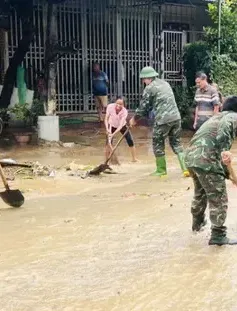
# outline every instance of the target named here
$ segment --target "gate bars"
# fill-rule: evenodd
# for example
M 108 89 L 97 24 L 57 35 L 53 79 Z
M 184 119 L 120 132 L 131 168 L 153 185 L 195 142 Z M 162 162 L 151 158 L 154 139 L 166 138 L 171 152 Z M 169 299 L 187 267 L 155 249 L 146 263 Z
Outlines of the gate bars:
M 123 95 L 127 100 L 127 108 L 132 111 L 137 107 L 143 87 L 139 80 L 139 73 L 143 66 L 150 65 L 163 72 L 163 77 L 173 84 L 182 83 L 182 78 L 179 74 L 182 68 L 181 57 L 182 48 L 185 41 L 185 36 L 183 32 L 166 30 L 162 33 L 162 17 L 166 18 L 163 12 L 165 6 L 158 5 L 156 1 L 146 0 L 68 0 L 62 4 L 58 5 L 58 39 L 61 45 L 66 46 L 71 42 L 77 42 L 77 53 L 63 56 L 58 62 L 57 91 L 57 113 L 86 113 L 95 111 L 95 106 L 92 94 L 92 62 L 99 62 L 103 71 L 107 73 L 110 81 L 109 92 L 109 102 L 113 102 L 118 95 Z M 45 39 L 44 34 L 44 26 L 46 13 L 41 0 L 35 0 L 34 21 L 37 31 L 35 40 L 31 46 L 24 63 L 27 74 L 27 82 L 28 88 L 34 89 L 36 81 L 36 75 L 43 68 Z M 11 58 L 16 49 L 21 36 L 21 22 L 13 11 L 11 18 L 11 30 L 9 34 L 9 57 Z M 191 23 L 192 15 L 188 14 L 186 20 Z M 177 19 L 172 12 L 170 19 Z M 181 16 L 177 17 L 182 20 Z

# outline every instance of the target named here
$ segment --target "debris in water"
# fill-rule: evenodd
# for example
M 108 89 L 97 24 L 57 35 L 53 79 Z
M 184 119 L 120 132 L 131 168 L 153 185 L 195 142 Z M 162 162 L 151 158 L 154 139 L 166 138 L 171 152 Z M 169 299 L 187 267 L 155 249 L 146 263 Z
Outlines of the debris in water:
M 33 175 L 40 176 L 49 176 L 51 171 L 53 170 L 48 166 L 42 165 L 38 162 L 35 162 L 32 167 L 33 171 Z
M 78 164 L 73 161 L 73 162 L 70 163 L 65 167 L 67 171 L 87 171 L 93 168 L 93 166 L 89 165 L 84 165 Z
M 69 142 L 67 143 L 63 143 L 63 147 L 67 148 L 71 148 L 75 146 L 75 143 L 73 142 Z
M 49 177 L 55 177 L 56 175 L 56 171 L 54 170 L 50 172 Z
M 123 197 L 127 197 L 125 198 L 132 197 L 136 196 L 136 193 L 126 193 L 121 196 Z
M 93 166 L 89 165 L 84 165 L 78 164 L 73 161 L 65 166 L 66 171 L 70 171 L 71 172 L 67 175 L 70 176 L 80 177 L 84 179 L 87 177 L 88 177 L 88 172 L 94 168 Z
M 5 158 L 7 159 L 3 159 L 2 158 L 1 163 L 6 163 L 14 164 L 18 163 L 14 160 L 10 158 Z
M 38 162 L 33 163 L 31 162 L 29 162 L 24 164 L 30 165 L 30 167 L 22 168 L 18 169 L 20 168 L 15 166 L 4 167 L 3 169 L 6 175 L 7 179 L 12 180 L 14 180 L 17 175 L 24 179 L 31 179 L 35 176 L 49 176 L 52 171 L 52 168 L 43 165 Z
M 64 220 L 65 223 L 68 223 L 73 222 L 73 219 L 67 219 L 69 220 Z
M 140 196 L 145 197 L 151 197 L 151 194 L 147 193 L 141 193 Z
M 61 142 L 51 141 L 47 141 L 42 139 L 38 139 L 38 145 L 44 146 L 47 147 L 62 147 L 63 143 Z

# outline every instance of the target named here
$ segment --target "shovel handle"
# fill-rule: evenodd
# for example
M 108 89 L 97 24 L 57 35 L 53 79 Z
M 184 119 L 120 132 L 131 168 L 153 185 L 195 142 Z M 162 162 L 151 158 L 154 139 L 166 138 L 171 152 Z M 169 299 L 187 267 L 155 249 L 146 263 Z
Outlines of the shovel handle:
M 124 138 L 127 133 L 128 133 L 129 129 L 129 128 L 128 126 L 126 130 L 119 140 L 115 146 L 112 150 L 110 154 L 105 163 L 105 164 L 109 164 L 108 163 L 112 157 L 117 148 L 121 142 Z
M 0 166 L 0 174 L 4 185 L 6 189 L 6 190 L 10 190 L 8 183 L 2 168 L 1 163 Z

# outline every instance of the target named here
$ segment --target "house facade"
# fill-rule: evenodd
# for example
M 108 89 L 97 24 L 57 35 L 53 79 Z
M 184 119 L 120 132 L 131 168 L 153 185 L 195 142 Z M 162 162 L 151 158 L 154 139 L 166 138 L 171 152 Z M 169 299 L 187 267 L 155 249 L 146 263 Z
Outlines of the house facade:
M 182 49 L 186 43 L 199 40 L 202 36 L 203 26 L 210 24 L 206 10 L 206 3 L 200 0 L 196 4 L 190 1 L 164 2 L 156 0 L 67 0 L 63 4 L 59 4 L 57 14 L 57 26 L 58 40 L 62 46 L 66 46 L 74 42 L 78 53 L 63 56 L 58 62 L 57 89 L 57 111 L 62 114 L 73 113 L 87 113 L 96 111 L 91 90 L 91 70 L 93 62 L 100 62 L 103 71 L 108 74 L 110 82 L 109 93 L 111 102 L 118 95 L 124 95 L 127 99 L 128 108 L 132 110 L 138 105 L 142 87 L 139 78 L 139 72 L 143 66 L 150 65 L 160 72 L 163 78 L 173 85 L 183 83 L 182 65 Z M 37 75 L 43 68 L 45 35 L 44 28 L 46 13 L 40 2 L 35 1 L 34 21 L 37 32 L 36 37 L 25 60 L 26 77 L 28 88 L 34 89 Z M 21 35 L 21 22 L 14 12 L 11 18 L 11 29 L 5 42 L 5 53 L 10 60 L 16 49 Z

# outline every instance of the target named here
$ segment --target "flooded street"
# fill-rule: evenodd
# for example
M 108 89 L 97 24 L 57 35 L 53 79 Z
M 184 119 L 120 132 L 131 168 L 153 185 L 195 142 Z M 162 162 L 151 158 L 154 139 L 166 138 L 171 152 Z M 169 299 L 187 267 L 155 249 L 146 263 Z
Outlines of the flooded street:
M 143 127 L 133 132 L 137 148 L 139 163 L 130 164 L 130 153 L 124 142 L 119 149 L 118 155 L 122 165 L 113 169 L 119 174 L 84 179 L 64 175 L 58 168 L 73 161 L 86 165 L 97 165 L 104 161 L 103 154 L 104 134 L 97 131 L 70 136 L 70 132 L 65 130 L 62 139 L 66 141 L 78 140 L 79 145 L 73 148 L 53 147 L 28 147 L 2 150 L 3 157 L 11 157 L 20 161 L 31 160 L 57 167 L 56 177 L 39 177 L 32 180 L 20 179 L 11 182 L 11 186 L 24 190 L 26 201 L 24 207 L 17 209 L 9 208 L 0 201 L 0 311 L 221 311 L 237 311 L 237 246 L 211 247 L 207 245 L 210 234 L 210 222 L 203 232 L 196 234 L 191 233 L 191 221 L 190 206 L 193 193 L 192 180 L 183 178 L 175 155 L 167 148 L 168 176 L 165 180 L 150 176 L 155 167 L 151 146 L 150 131 Z M 229 210 L 227 224 L 230 238 L 237 236 L 237 188 L 227 181 L 229 196 Z M 188 143 L 188 137 L 184 137 L 184 144 Z M 237 153 L 236 144 L 233 152 Z

